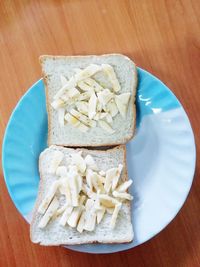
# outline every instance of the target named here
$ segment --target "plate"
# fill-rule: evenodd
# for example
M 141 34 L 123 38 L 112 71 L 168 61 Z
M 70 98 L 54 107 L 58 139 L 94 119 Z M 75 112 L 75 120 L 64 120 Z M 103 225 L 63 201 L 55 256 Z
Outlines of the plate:
M 133 179 L 134 183 L 131 189 L 134 199 L 132 207 L 132 220 L 135 234 L 133 242 L 128 244 L 113 244 L 109 245 L 99 244 L 72 246 L 68 246 L 70 249 L 83 252 L 96 253 L 109 253 L 116 252 L 132 248 L 148 240 L 157 234 L 168 225 L 171 220 L 175 217 L 185 201 L 190 189 L 192 183 L 195 167 L 196 153 L 193 132 L 188 118 L 182 106 L 173 93 L 159 80 L 148 72 L 138 68 L 138 73 L 139 79 L 136 103 L 137 107 L 137 128 L 135 137 L 127 145 L 127 160 L 129 177 Z M 30 222 L 33 208 L 37 195 L 39 179 L 38 166 L 38 158 L 41 151 L 47 147 L 47 118 L 44 87 L 43 81 L 39 79 L 27 92 L 21 99 L 14 110 L 7 126 L 4 138 L 2 156 L 4 176 L 9 193 L 14 203 L 18 210 L 27 221 Z

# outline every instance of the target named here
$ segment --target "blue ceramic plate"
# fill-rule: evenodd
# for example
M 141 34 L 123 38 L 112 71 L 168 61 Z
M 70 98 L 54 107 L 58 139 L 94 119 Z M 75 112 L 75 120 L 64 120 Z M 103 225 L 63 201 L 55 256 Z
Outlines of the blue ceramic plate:
M 190 123 L 184 110 L 180 103 L 171 91 L 160 81 L 155 77 L 142 69 L 138 68 L 139 80 L 137 96 L 137 129 L 135 138 L 127 144 L 127 157 L 129 177 L 133 179 L 134 183 L 131 189 L 134 196 L 134 201 L 132 207 L 132 219 L 135 235 L 134 242 L 127 244 L 100 245 L 102 244 L 71 246 L 67 248 L 79 251 L 94 253 L 108 253 L 122 251 L 136 246 L 148 240 L 164 229 L 175 216 L 182 206 L 186 199 L 192 183 L 195 166 L 196 153 L 195 148 L 194 138 Z M 39 179 L 38 166 L 38 158 L 40 153 L 47 145 L 47 115 L 46 111 L 44 85 L 42 80 L 38 80 L 27 92 L 18 103 L 11 116 L 5 133 L 3 147 L 3 167 L 5 179 L 9 193 L 16 207 L 25 219 L 30 223 L 32 210 L 37 196 Z

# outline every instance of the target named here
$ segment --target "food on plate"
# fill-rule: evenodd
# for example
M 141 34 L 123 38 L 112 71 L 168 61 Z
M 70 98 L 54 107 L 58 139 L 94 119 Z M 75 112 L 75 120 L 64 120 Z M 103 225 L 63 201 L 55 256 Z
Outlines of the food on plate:
M 131 220 L 131 207 L 130 203 L 133 197 L 129 194 L 128 190 L 132 183 L 132 180 L 128 180 L 127 174 L 125 145 L 121 145 L 111 149 L 105 150 L 90 150 L 82 148 L 75 149 L 58 146 L 51 146 L 43 151 L 40 156 L 39 161 L 40 182 L 38 195 L 34 210 L 30 231 L 31 239 L 34 243 L 39 243 L 42 245 L 72 245 L 98 242 L 99 243 L 120 243 L 131 242 L 133 238 L 133 232 Z
M 137 82 L 137 73 L 135 64 L 128 57 L 118 54 L 109 54 L 98 56 L 41 56 L 40 61 L 44 77 L 46 92 L 46 98 L 48 117 L 48 145 L 61 145 L 74 147 L 81 146 L 107 146 L 111 145 L 124 144 L 132 138 L 134 133 L 136 117 L 135 106 L 135 98 Z

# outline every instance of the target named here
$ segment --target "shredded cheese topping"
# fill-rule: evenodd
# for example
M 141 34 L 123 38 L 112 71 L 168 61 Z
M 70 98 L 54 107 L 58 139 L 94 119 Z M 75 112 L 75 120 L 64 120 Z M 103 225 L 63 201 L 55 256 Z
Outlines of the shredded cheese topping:
M 124 201 L 129 201 L 134 198 L 126 191 L 132 185 L 132 179 L 124 182 L 120 179 L 123 169 L 123 165 L 120 164 L 116 167 L 106 170 L 99 170 L 98 166 L 94 159 L 91 155 L 82 156 L 82 151 L 72 153 L 68 164 L 63 164 L 64 154 L 59 151 L 54 151 L 52 157 L 49 168 L 51 174 L 58 178 L 53 182 L 46 195 L 39 206 L 38 211 L 42 216 L 38 226 L 42 229 L 46 227 L 50 220 L 60 217 L 59 224 L 64 227 L 66 225 L 75 228 L 81 233 L 84 231 L 94 231 L 96 224 L 101 223 L 106 213 L 111 214 L 110 226 L 112 230 L 116 224 L 117 218 Z M 63 195 L 65 199 L 65 203 L 61 205 L 59 203 L 59 196 Z
M 68 81 L 62 74 L 60 77 L 62 87 L 56 94 L 51 105 L 54 109 L 58 111 L 58 121 L 60 126 L 63 127 L 66 122 L 83 132 L 86 132 L 92 128 L 99 126 L 109 134 L 113 134 L 116 131 L 112 128 L 113 120 L 118 113 L 125 119 L 131 94 L 127 93 L 118 94 L 121 89 L 120 83 L 112 66 L 108 64 L 97 65 L 95 64 L 91 64 L 84 69 L 74 69 L 74 74 Z M 99 72 L 103 72 L 112 86 L 112 88 L 105 88 L 92 76 Z

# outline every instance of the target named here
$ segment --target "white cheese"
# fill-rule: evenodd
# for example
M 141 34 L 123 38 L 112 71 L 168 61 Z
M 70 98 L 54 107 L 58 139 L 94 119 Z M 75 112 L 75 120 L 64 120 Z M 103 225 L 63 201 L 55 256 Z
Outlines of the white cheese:
M 74 177 L 77 189 L 78 194 L 81 191 L 82 187 L 82 179 L 81 175 L 83 175 L 78 173 L 80 172 L 77 172 L 81 169 L 78 169 L 78 166 L 76 165 L 69 165 L 68 168 L 68 183 L 72 176 L 73 177 Z M 81 157 L 81 153 L 80 153 L 81 151 L 75 154 L 79 154 Z M 79 167 L 79 168 L 80 168 L 80 164 Z
M 105 177 L 106 176 L 106 172 L 102 170 L 99 172 L 99 175 Z
M 80 121 L 69 113 L 68 112 L 65 116 L 65 120 L 69 123 L 73 125 L 74 127 L 78 127 L 80 125 Z
M 62 216 L 59 222 L 60 225 L 65 226 L 69 217 L 71 214 L 73 210 L 73 207 L 69 206 L 70 207 L 67 207 Z
M 87 196 L 88 197 L 92 199 L 96 199 L 97 198 L 97 194 L 92 191 L 88 186 L 89 185 L 87 185 L 84 183 L 83 182 L 82 189 L 82 190 Z
M 80 152 L 76 153 L 78 152 L 74 153 L 71 156 L 71 163 L 77 167 L 78 171 L 80 171 L 80 173 L 84 173 L 86 169 L 86 164 L 84 158 L 82 157 Z
M 86 218 L 85 222 L 84 229 L 88 231 L 94 231 L 96 223 L 96 214 L 94 210 L 88 213 L 86 213 Z
M 56 175 L 60 177 L 64 177 L 62 176 L 66 177 L 67 175 L 67 167 L 65 166 L 58 166 L 56 170 Z
M 88 186 L 91 191 L 92 191 L 93 186 L 92 182 L 92 178 L 93 172 L 91 169 L 87 169 L 86 174 L 86 181 Z
M 75 74 L 68 81 L 62 74 L 60 76 L 62 87 L 54 97 L 54 100 L 51 104 L 54 109 L 58 110 L 58 122 L 62 128 L 65 124 L 65 120 L 84 133 L 88 131 L 92 127 L 97 127 L 96 121 L 99 121 L 98 125 L 103 129 L 110 134 L 112 134 L 116 131 L 110 125 L 113 121 L 113 117 L 115 117 L 119 111 L 122 117 L 125 119 L 128 107 L 128 103 L 131 95 L 130 93 L 124 93 L 116 96 L 116 94 L 121 88 L 113 67 L 108 64 L 97 65 L 95 64 L 91 64 L 83 69 L 75 69 Z M 101 84 L 91 77 L 99 71 L 105 72 L 112 85 L 113 93 L 107 88 L 103 88 Z M 65 114 L 65 109 L 71 113 Z
M 77 184 L 76 175 L 76 174 L 71 173 L 69 181 L 69 185 L 71 196 L 72 206 L 74 207 L 78 206 L 78 201 L 79 195 L 78 191 L 79 189 Z
M 75 74 L 75 80 L 78 82 L 88 78 L 92 76 L 96 73 L 100 71 L 101 70 L 101 66 L 95 64 L 91 64 L 84 69 Z
M 75 151 L 77 152 L 72 153 L 70 157 L 66 159 L 67 167 L 64 165 L 59 166 L 64 156 L 63 152 L 55 151 L 52 155 L 51 166 L 50 171 L 58 176 L 60 178 L 54 182 L 50 188 L 38 209 L 38 213 L 45 214 L 40 221 L 40 228 L 44 228 L 51 218 L 52 220 L 61 215 L 59 223 L 60 225 L 65 226 L 67 222 L 70 227 L 75 227 L 81 234 L 84 230 L 89 231 L 94 231 L 96 223 L 99 224 L 102 220 L 106 212 L 112 215 L 110 227 L 114 228 L 116 223 L 117 217 L 123 201 L 126 200 L 133 200 L 132 196 L 126 192 L 127 188 L 132 184 L 132 180 L 121 183 L 119 181 L 123 166 L 121 163 L 117 168 L 108 169 L 106 172 L 98 168 L 94 159 L 91 155 L 87 155 L 84 159 L 82 156 L 82 150 Z M 65 204 L 59 208 L 59 202 L 56 197 L 60 195 L 56 195 L 58 189 L 61 195 L 65 196 Z M 62 201 L 63 196 L 61 196 L 61 205 Z
M 72 104 L 74 101 L 73 99 L 69 99 L 69 95 L 68 97 L 67 93 L 63 93 L 65 94 L 61 95 L 59 99 L 57 100 L 62 99 L 60 100 L 64 101 L 64 106 L 68 106 Z M 56 99 L 55 101 L 57 101 Z
M 56 214 L 55 212 L 56 217 L 61 215 L 66 209 L 68 206 L 69 205 L 65 204 L 63 206 L 58 209 L 57 208 Z
M 89 100 L 91 96 L 93 93 L 92 91 L 86 91 L 88 92 L 81 93 L 78 98 L 79 101 L 82 101 Z
M 74 109 L 71 109 L 70 112 L 71 114 L 83 123 L 87 125 L 88 126 L 92 127 L 96 127 L 96 121 L 92 120 L 91 120 L 86 116 L 83 114 L 82 114 Z
M 105 182 L 105 176 L 103 176 L 99 174 L 98 175 L 98 179 L 103 185 Z M 100 171 L 99 173 L 101 173 Z M 106 174 L 105 173 L 105 175 L 106 175 Z
M 96 173 L 92 172 L 91 179 L 93 188 L 94 188 L 96 192 L 101 189 L 99 187 L 98 185 L 98 182 Z
M 126 118 L 127 108 L 128 110 L 128 104 L 131 94 L 129 93 L 123 93 L 125 94 L 117 95 L 115 97 L 115 101 L 118 109 L 120 113 L 123 118 Z
M 98 121 L 100 118 L 100 114 L 102 113 L 96 113 L 96 115 L 92 118 L 96 121 Z
M 122 163 L 121 165 L 120 163 L 118 167 L 116 170 L 116 172 L 112 181 L 112 190 L 113 190 L 117 187 L 121 174 L 123 167 Z
M 67 178 L 63 178 L 63 176 L 60 180 L 59 178 L 59 184 L 58 188 L 60 192 L 60 194 L 66 195 L 65 194 L 66 186 L 67 182 Z
M 91 155 L 87 155 L 84 160 L 85 160 L 85 162 L 87 166 L 87 168 L 90 168 L 91 170 L 98 171 L 98 167 L 94 159 Z
M 95 211 L 101 210 L 103 208 L 100 204 L 100 201 L 98 196 L 99 194 L 99 192 L 97 193 L 95 198 L 93 198 L 94 202 L 94 207 Z
M 83 91 L 89 91 L 94 92 L 93 88 L 86 83 L 84 79 L 83 81 L 78 82 L 78 87 Z
M 97 218 L 97 224 L 99 224 L 102 220 L 104 216 L 106 210 L 103 206 L 102 209 L 101 209 L 97 211 L 96 210 Z
M 76 227 L 82 211 L 82 207 L 75 207 L 69 217 L 67 221 L 68 225 L 72 227 Z
M 107 103 L 107 110 L 105 111 L 107 111 L 112 115 L 110 116 L 115 117 L 117 115 L 118 111 L 117 105 L 116 104 L 113 99 Z
M 121 89 L 119 82 L 114 71 L 113 67 L 111 65 L 107 64 L 102 64 L 102 68 L 103 70 L 107 75 L 113 87 L 113 90 L 116 92 L 120 91 Z
M 44 214 L 49 205 L 55 194 L 58 188 L 59 184 L 58 180 L 57 182 L 56 180 L 51 186 L 46 196 L 42 201 L 42 202 L 39 207 L 38 210 L 38 211 L 40 214 Z
M 131 179 L 119 185 L 116 189 L 116 191 L 120 192 L 121 193 L 126 192 L 126 191 L 131 185 L 133 181 Z
M 89 100 L 88 105 L 88 113 L 89 119 L 92 119 L 96 114 L 97 96 L 96 98 L 95 92 L 94 94 L 93 92 Z
M 76 176 L 76 180 L 78 191 L 79 194 L 82 188 L 82 179 L 81 175 L 77 174 Z
M 83 115 L 88 115 L 88 102 L 84 101 L 79 101 L 75 103 L 76 107 L 80 113 L 85 114 Z
M 70 98 L 68 99 L 73 98 L 71 99 L 75 98 L 74 99 L 79 97 L 80 96 L 80 92 L 75 88 L 71 88 L 73 89 L 67 90 L 69 91 L 65 94 Z
M 59 99 L 59 97 L 69 90 L 72 89 L 74 89 L 76 86 L 76 81 L 74 77 L 71 77 L 67 83 L 63 86 L 62 87 L 56 94 L 54 97 L 55 101 L 57 99 Z
M 69 182 L 69 178 L 68 177 L 66 178 L 62 178 L 60 181 L 59 190 L 61 194 L 65 195 L 66 200 L 67 204 L 67 205 L 71 206 L 72 204 L 72 200 L 70 188 Z
M 109 193 L 109 192 L 111 188 L 111 186 L 113 191 L 116 187 L 120 177 L 123 166 L 124 165 L 119 164 L 118 168 L 112 168 L 106 171 L 106 177 L 104 187 L 107 193 Z
M 54 151 L 52 154 L 52 157 L 48 171 L 48 173 L 53 174 L 55 174 L 57 169 L 59 165 L 63 159 L 64 158 L 64 154 L 62 152 L 58 151 Z
M 108 112 L 106 115 L 106 119 L 108 123 L 112 123 L 113 121 L 112 117 Z
M 106 107 L 107 103 L 114 97 L 114 94 L 112 92 L 111 93 L 109 89 L 104 89 L 104 90 L 98 93 L 97 94 L 98 99 L 100 103 L 101 103 L 103 107 Z
M 78 232 L 82 233 L 84 229 L 85 219 L 85 211 L 83 211 L 80 217 L 77 227 Z
M 65 120 L 69 123 L 73 125 L 73 126 L 77 128 L 83 132 L 87 132 L 89 129 L 89 127 L 88 127 L 79 121 L 77 118 L 73 116 L 69 113 L 68 112 L 65 116 Z
M 97 192 L 104 193 L 104 187 L 99 175 L 97 173 L 93 172 L 91 179 L 92 180 L 92 184 L 96 191 Z
M 111 229 L 114 229 L 115 227 L 116 222 L 118 214 L 121 208 L 122 204 L 120 203 L 116 205 L 115 204 L 115 208 L 113 213 L 112 216 L 110 224 Z
M 67 204 L 70 206 L 72 205 L 72 199 L 70 187 L 69 183 L 69 179 L 67 179 L 67 181 L 65 191 L 65 195 Z
M 94 201 L 90 199 L 88 199 L 86 203 L 86 209 L 85 218 L 85 222 L 84 229 L 88 231 L 93 231 L 95 229 L 96 219 L 96 215 L 94 207 Z
M 60 99 L 57 99 L 55 100 L 51 103 L 51 105 L 55 110 L 57 110 L 64 107 L 66 104 L 64 100 Z
M 112 208 L 117 204 L 120 202 L 114 198 L 109 196 L 105 194 L 99 194 L 98 196 L 101 204 L 105 207 L 108 208 Z
M 114 197 L 128 200 L 132 200 L 134 198 L 128 193 L 121 193 L 117 191 L 113 191 L 112 193 Z
M 99 115 L 100 119 L 102 119 L 106 118 L 108 113 L 104 112 L 100 113 L 100 117 Z
M 98 114 L 102 114 L 101 113 L 103 110 L 103 104 L 99 102 L 99 99 L 97 99 L 97 105 L 96 109 L 97 113 L 95 116 Z
M 83 81 L 90 86 L 95 92 L 99 92 L 105 89 L 97 82 L 93 79 L 92 78 L 88 78 Z
M 54 197 L 47 210 L 46 211 L 46 212 L 40 221 L 38 225 L 39 228 L 43 228 L 47 225 L 49 221 L 55 213 L 59 206 L 59 203 L 56 197 Z

